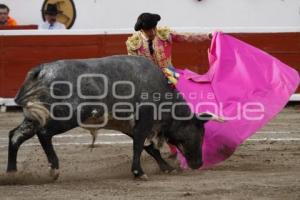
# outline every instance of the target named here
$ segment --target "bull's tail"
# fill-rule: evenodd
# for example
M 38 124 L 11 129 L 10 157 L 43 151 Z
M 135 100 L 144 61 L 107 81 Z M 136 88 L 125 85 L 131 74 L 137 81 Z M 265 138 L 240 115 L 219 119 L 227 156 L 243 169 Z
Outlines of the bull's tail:
M 42 66 L 35 68 L 29 72 L 27 76 L 23 85 L 19 91 L 15 99 L 15 102 L 23 108 L 24 113 L 26 117 L 34 121 L 37 121 L 41 126 L 45 126 L 46 123 L 50 116 L 50 112 L 49 111 L 46 107 L 44 103 L 43 104 L 40 100 L 41 96 L 48 96 L 49 94 L 49 89 L 43 86 L 42 81 L 42 77 L 40 77 L 41 67 Z
M 28 101 L 25 107 L 23 107 L 24 115 L 28 118 L 34 121 L 36 121 L 38 122 L 41 127 L 42 125 L 42 127 L 46 125 L 47 121 L 50 117 L 50 113 L 48 109 L 42 104 L 44 103 L 38 102 L 32 102 Z

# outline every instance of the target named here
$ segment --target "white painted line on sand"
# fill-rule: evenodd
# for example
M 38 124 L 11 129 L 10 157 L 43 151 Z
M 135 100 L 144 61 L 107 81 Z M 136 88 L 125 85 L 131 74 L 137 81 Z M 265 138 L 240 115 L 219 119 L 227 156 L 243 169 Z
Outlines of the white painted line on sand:
M 58 138 L 83 138 L 90 137 L 92 136 L 88 133 L 86 134 L 82 134 L 66 135 L 58 135 L 53 137 L 53 139 Z M 125 134 L 119 133 L 115 134 L 111 133 L 113 134 L 103 134 L 99 133 L 98 136 L 98 137 L 102 137 L 109 136 L 107 137 L 123 136 L 128 136 Z M 6 137 L 0 137 L 0 140 L 8 140 L 8 136 L 4 136 Z M 36 136 L 33 138 L 37 138 Z
M 293 132 L 287 131 L 259 131 L 254 134 L 290 134 Z
M 71 142 L 69 143 L 53 143 L 54 146 L 78 146 L 91 145 L 91 143 L 81 142 Z M 95 145 L 108 145 L 115 144 L 113 145 L 118 144 L 132 144 L 132 141 L 120 141 L 116 142 L 114 141 L 112 142 L 95 142 Z M 22 145 L 22 147 L 41 146 L 40 145 L 39 143 L 29 143 Z M 9 146 L 7 145 L 4 145 L 0 146 L 0 148 L 5 148 Z
M 300 141 L 300 138 L 260 138 L 256 139 L 249 139 L 245 141 Z M 82 142 L 69 142 L 65 143 L 55 142 L 53 144 L 56 146 L 71 146 L 75 145 L 76 146 L 85 145 L 89 145 L 92 143 Z M 132 144 L 132 143 L 131 139 L 130 141 L 113 141 L 99 142 L 95 142 L 96 145 L 104 145 L 121 144 Z M 22 148 L 24 146 L 28 147 L 29 146 L 40 146 L 40 144 L 38 143 L 28 143 L 23 145 L 22 144 Z M 2 145 L 0 148 L 5 148 L 9 145 Z
M 252 139 L 248 139 L 245 141 L 300 141 L 300 138 L 250 138 Z

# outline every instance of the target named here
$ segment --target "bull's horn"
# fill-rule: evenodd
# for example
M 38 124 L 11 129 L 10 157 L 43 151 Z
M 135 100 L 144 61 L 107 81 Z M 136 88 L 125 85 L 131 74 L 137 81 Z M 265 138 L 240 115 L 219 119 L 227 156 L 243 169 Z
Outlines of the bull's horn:
M 204 118 L 206 120 L 211 120 L 223 123 L 224 122 L 225 122 L 224 118 L 220 116 L 216 115 L 212 113 L 206 112 L 205 112 L 198 114 L 199 119 L 200 118 Z

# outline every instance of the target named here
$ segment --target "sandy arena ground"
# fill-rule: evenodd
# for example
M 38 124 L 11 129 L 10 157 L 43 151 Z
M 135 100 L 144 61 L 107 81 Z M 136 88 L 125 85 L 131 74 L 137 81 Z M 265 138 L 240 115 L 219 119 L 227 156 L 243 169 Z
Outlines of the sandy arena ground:
M 209 170 L 195 171 L 190 170 L 179 172 L 175 174 L 164 174 L 159 171 L 156 162 L 145 153 L 143 154 L 142 165 L 150 178 L 149 181 L 134 181 L 130 171 L 132 148 L 128 137 L 113 131 L 102 131 L 97 140 L 97 147 L 92 151 L 88 148 L 91 138 L 87 131 L 79 128 L 62 135 L 54 139 L 55 146 L 60 162 L 60 178 L 54 182 L 49 178 L 46 158 L 35 137 L 24 144 L 19 151 L 18 164 L 19 172 L 14 175 L 7 175 L 5 171 L 7 160 L 7 145 L 8 131 L 18 125 L 22 119 L 22 113 L 16 112 L 0 113 L 0 200 L 26 199 L 30 200 L 55 199 L 151 199 L 248 199 L 268 199 L 289 200 L 300 199 L 300 104 L 286 107 L 279 115 L 237 150 L 231 158 L 219 165 Z M 175 161 L 169 160 L 175 166 Z M 166 150 L 163 156 L 167 157 Z

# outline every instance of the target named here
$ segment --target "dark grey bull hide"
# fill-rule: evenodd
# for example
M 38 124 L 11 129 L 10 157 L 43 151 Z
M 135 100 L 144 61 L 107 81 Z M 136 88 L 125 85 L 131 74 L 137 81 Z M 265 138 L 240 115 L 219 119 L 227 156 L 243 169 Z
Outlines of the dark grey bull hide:
M 52 136 L 65 132 L 79 126 L 94 131 L 101 128 L 106 128 L 120 131 L 129 136 L 133 139 L 133 149 L 132 172 L 136 178 L 146 178 L 140 163 L 140 158 L 143 148 L 156 160 L 161 170 L 168 172 L 174 170 L 162 157 L 154 141 L 159 141 L 163 139 L 169 143 L 175 145 L 185 156 L 190 167 L 194 169 L 199 168 L 202 164 L 202 139 L 204 132 L 204 124 L 211 115 L 204 114 L 201 119 L 193 114 L 178 91 L 170 86 L 161 70 L 151 61 L 145 58 L 136 56 L 113 56 L 97 59 L 71 60 L 61 60 L 40 65 L 30 71 L 27 76 L 15 99 L 16 103 L 22 107 L 24 112 L 24 121 L 18 126 L 9 132 L 9 147 L 7 172 L 17 171 L 17 153 L 21 144 L 35 135 L 37 135 L 41 145 L 47 156 L 51 170 L 50 174 L 56 179 L 58 177 L 59 161 L 52 144 Z

